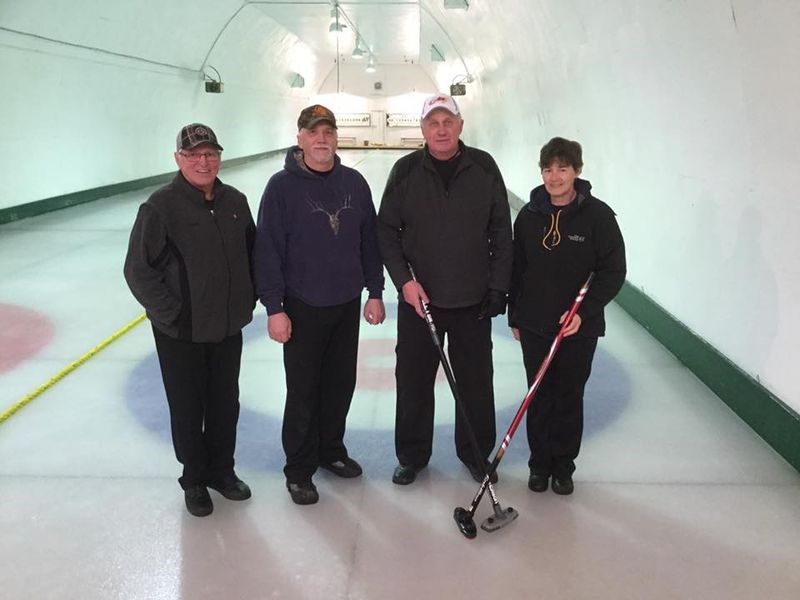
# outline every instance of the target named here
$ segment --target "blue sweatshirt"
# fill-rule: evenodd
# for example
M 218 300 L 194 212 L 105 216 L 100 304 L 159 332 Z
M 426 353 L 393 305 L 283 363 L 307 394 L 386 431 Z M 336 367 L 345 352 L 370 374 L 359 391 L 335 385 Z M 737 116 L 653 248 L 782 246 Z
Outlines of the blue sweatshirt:
M 258 214 L 254 256 L 256 291 L 269 316 L 283 311 L 284 297 L 297 298 L 310 305 L 320 307 L 339 305 L 359 297 L 364 287 L 368 289 L 370 298 L 381 298 L 384 285 L 383 268 L 376 235 L 376 213 L 367 181 L 356 170 L 342 165 L 337 155 L 331 173 L 323 175 L 310 171 L 303 162 L 302 150 L 295 146 L 288 151 L 283 169 L 270 178 L 263 194 Z

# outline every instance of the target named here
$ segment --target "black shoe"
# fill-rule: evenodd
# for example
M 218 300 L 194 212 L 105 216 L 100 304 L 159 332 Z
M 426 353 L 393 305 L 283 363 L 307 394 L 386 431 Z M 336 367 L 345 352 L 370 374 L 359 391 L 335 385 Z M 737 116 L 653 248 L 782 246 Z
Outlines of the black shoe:
M 406 465 L 400 464 L 395 469 L 392 478 L 392 482 L 399 485 L 408 485 L 414 482 L 417 475 L 424 467 L 418 467 L 411 465 Z
M 569 495 L 573 493 L 574 489 L 574 485 L 571 476 L 568 476 L 561 478 L 553 476 L 551 486 L 552 490 L 557 494 L 562 495 Z
M 329 463 L 320 464 L 321 467 L 342 478 L 354 478 L 360 476 L 362 473 L 362 468 L 356 461 L 346 456 L 343 460 L 339 460 Z
M 227 499 L 237 501 L 242 501 L 251 498 L 251 491 L 248 485 L 241 480 L 235 475 L 229 475 L 217 481 L 208 482 L 208 487 L 215 490 Z
M 549 475 L 541 472 L 531 471 L 528 482 L 528 486 L 531 491 L 538 492 L 544 492 L 548 489 L 549 481 Z
M 319 495 L 315 486 L 311 481 L 304 481 L 306 482 L 293 483 L 287 482 L 287 488 L 294 503 L 300 505 L 308 505 L 317 503 L 319 499 Z
M 464 463 L 468 469 L 473 479 L 477 482 L 482 483 L 485 477 L 485 471 L 481 469 L 476 465 L 472 463 Z M 491 474 L 490 478 L 490 482 L 494 484 L 498 482 L 498 475 L 496 471 Z M 486 471 L 488 471 L 489 466 L 487 463 L 486 467 Z
M 198 517 L 204 517 L 210 515 L 213 511 L 213 504 L 210 496 L 205 486 L 197 484 L 184 490 L 186 507 L 189 513 Z

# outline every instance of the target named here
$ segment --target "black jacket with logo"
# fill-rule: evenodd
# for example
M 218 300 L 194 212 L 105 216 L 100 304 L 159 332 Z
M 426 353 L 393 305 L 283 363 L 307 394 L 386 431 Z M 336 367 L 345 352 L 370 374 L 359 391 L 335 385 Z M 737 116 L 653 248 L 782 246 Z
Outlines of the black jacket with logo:
M 511 221 L 506 189 L 498 167 L 489 153 L 460 144 L 459 162 L 446 189 L 426 149 L 420 149 L 398 160 L 389 175 L 378 215 L 378 236 L 382 256 L 388 272 L 398 290 L 412 278 L 406 264 L 411 262 L 418 280 L 428 295 L 432 305 L 444 308 L 460 308 L 479 304 L 489 288 L 507 293 L 510 284 L 512 249 L 511 244 Z
M 216 179 L 214 186 L 214 207 L 211 211 L 202 191 L 189 184 L 179 171 L 172 182 L 156 191 L 140 207 L 131 234 L 124 269 L 125 278 L 136 299 L 143 305 L 153 325 L 168 336 L 194 342 L 217 342 L 240 331 L 252 318 L 255 300 L 251 263 L 255 227 L 245 195 Z
M 578 313 L 583 321 L 577 335 L 583 337 L 599 337 L 605 333 L 604 307 L 616 296 L 625 280 L 626 266 L 624 241 L 612 209 L 591 194 L 591 183 L 577 178 L 574 185 L 577 196 L 568 206 L 553 207 L 544 184 L 531 191 L 530 200 L 519 213 L 514 223 L 514 254 L 511 290 L 509 297 L 509 325 L 549 336 L 558 332 L 560 316 L 571 307 L 579 290 L 591 271 L 595 271 L 595 277 Z

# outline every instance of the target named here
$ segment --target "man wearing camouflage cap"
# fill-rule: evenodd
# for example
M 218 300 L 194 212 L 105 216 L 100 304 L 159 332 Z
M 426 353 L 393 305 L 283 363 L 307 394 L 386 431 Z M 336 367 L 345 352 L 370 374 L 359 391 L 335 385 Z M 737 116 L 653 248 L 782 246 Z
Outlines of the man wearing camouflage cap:
M 287 391 L 281 435 L 287 462 L 284 468 L 287 488 L 293 501 L 301 505 L 315 504 L 320 496 L 311 479 L 319 466 L 344 479 L 361 476 L 361 466 L 349 455 L 343 440 L 348 412 L 355 388 L 362 289 L 369 290 L 362 317 L 372 326 L 382 323 L 385 315 L 382 294 L 384 279 L 375 228 L 376 214 L 368 184 L 359 172 L 342 164 L 337 154 L 337 127 L 334 112 L 319 104 L 304 108 L 298 119 L 297 145 L 287 151 L 284 168 L 269 179 L 259 208 L 255 257 L 257 293 L 268 314 L 268 337 L 282 344 Z

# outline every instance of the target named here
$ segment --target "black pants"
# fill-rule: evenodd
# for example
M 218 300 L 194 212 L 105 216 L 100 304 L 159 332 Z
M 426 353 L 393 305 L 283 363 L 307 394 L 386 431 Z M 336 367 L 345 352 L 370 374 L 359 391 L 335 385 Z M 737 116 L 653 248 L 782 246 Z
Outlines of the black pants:
M 195 343 L 171 338 L 153 327 L 153 332 L 170 412 L 172 437 L 176 457 L 183 465 L 183 474 L 178 481 L 184 489 L 197 484 L 204 484 L 234 473 L 234 453 L 236 441 L 236 430 L 240 408 L 238 382 L 242 348 L 242 332 L 215 343 Z
M 360 298 L 333 307 L 313 307 L 295 298 L 285 298 L 284 308 L 292 323 L 291 339 L 283 347 L 287 390 L 282 431 L 282 438 L 286 459 L 284 471 L 288 483 L 308 481 L 320 464 L 342 460 L 348 456 L 343 440 L 347 416 L 355 388 L 359 329 Z
M 530 451 L 529 466 L 531 470 L 563 478 L 571 475 L 575 469 L 575 461 L 580 449 L 583 427 L 583 398 L 585 385 L 590 375 L 592 362 L 598 338 L 586 338 L 566 337 L 562 342 L 548 369 L 528 410 L 527 417 L 527 432 Z M 553 340 L 524 330 L 520 330 L 524 364 L 529 383 L 533 381 L 542 362 L 548 353 Z
M 396 374 L 397 392 L 395 435 L 396 454 L 401 464 L 420 466 L 427 465 L 431 455 L 434 423 L 434 385 L 440 358 L 425 321 L 418 316 L 413 308 L 401 299 L 398 305 L 398 333 Z M 491 330 L 491 319 L 478 320 L 479 306 L 458 309 L 430 308 L 441 341 L 447 338 L 447 350 L 461 400 L 477 438 L 479 454 L 486 459 L 492 451 L 496 440 Z M 455 430 L 455 443 L 457 456 L 463 463 L 474 463 L 474 457 L 460 412 L 456 409 Z

